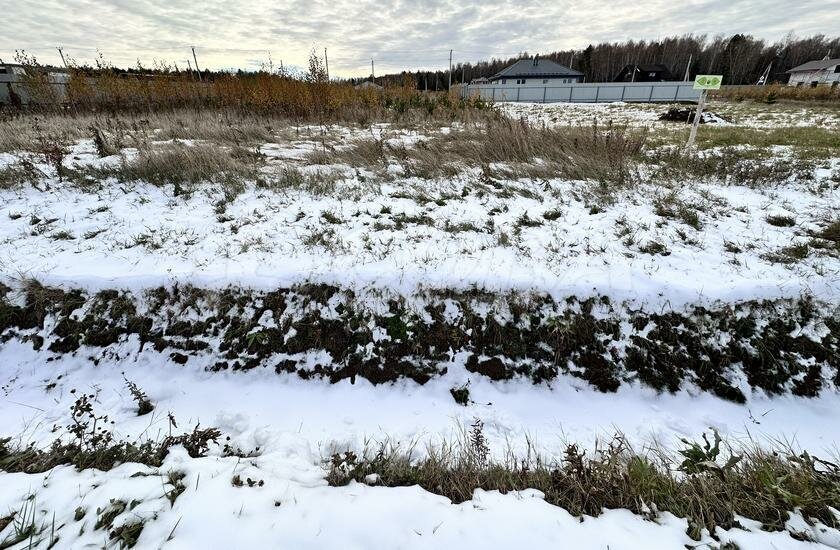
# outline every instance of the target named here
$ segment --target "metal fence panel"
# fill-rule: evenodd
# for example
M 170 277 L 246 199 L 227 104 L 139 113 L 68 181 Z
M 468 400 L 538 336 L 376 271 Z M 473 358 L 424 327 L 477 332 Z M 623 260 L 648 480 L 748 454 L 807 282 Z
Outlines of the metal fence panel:
M 479 97 L 487 101 L 536 102 L 573 102 L 590 103 L 623 101 L 628 102 L 698 102 L 701 91 L 694 90 L 692 82 L 656 82 L 652 83 L 587 83 L 553 84 L 542 86 L 530 86 L 510 84 L 484 84 L 461 86 L 461 97 Z
M 0 106 L 14 104 L 13 97 L 14 95 L 21 105 L 27 105 L 31 100 L 29 90 L 25 82 L 24 77 L 16 74 L 0 74 Z M 63 101 L 67 99 L 69 76 L 54 73 L 49 75 L 49 83 L 52 88 L 53 96 L 57 101 Z

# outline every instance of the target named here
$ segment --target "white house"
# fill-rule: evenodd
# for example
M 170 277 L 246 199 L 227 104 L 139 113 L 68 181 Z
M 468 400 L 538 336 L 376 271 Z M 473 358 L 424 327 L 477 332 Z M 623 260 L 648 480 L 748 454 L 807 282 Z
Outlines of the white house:
M 837 87 L 840 82 L 840 58 L 828 59 L 827 57 L 821 60 L 810 61 L 787 71 L 790 76 L 788 85 L 801 87 L 804 86 L 816 87 L 822 85 Z
M 505 86 L 532 86 L 550 84 L 578 83 L 583 81 L 584 74 L 580 72 L 546 59 L 540 59 L 538 55 L 531 59 L 522 59 L 489 78 L 491 84 Z

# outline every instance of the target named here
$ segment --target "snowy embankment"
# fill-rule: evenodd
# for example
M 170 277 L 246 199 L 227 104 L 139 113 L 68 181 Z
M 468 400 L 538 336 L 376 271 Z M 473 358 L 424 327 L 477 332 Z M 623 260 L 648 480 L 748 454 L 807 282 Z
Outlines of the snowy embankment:
M 37 164 L 42 181 L 0 192 L 0 468 L 11 471 L 2 449 L 30 445 L 46 450 L 54 440 L 71 441 L 80 395 L 89 395 L 89 418 L 100 418 L 115 441 L 157 441 L 201 427 L 218 429 L 222 436 L 196 457 L 177 445 L 156 464 L 125 463 L 104 471 L 63 465 L 32 473 L 0 473 L 0 543 L 16 548 L 145 547 L 438 548 L 508 548 L 522 546 L 584 548 L 840 548 L 836 507 L 814 519 L 784 478 L 766 480 L 767 497 L 787 516 L 769 529 L 735 511 L 734 521 L 709 532 L 643 498 L 640 515 L 621 508 L 576 518 L 533 489 L 506 493 L 476 489 L 471 500 L 458 503 L 418 487 L 382 487 L 374 475 L 367 484 L 328 485 L 328 459 L 335 453 L 373 451 L 383 442 L 415 449 L 416 457 L 462 437 L 470 425 L 479 424 L 493 459 L 536 453 L 562 461 L 571 443 L 592 454 L 619 434 L 633 448 L 657 447 L 670 456 L 712 428 L 731 444 L 806 451 L 831 461 L 840 438 L 839 417 L 840 262 L 830 225 L 838 218 L 837 157 L 821 164 L 811 179 L 750 187 L 709 182 L 628 185 L 605 198 L 584 182 L 499 178 L 471 167 L 446 180 L 405 176 L 400 165 L 387 166 L 388 178 L 343 165 L 308 165 L 306 158 L 320 147 L 316 138 L 259 146 L 268 172 L 291 167 L 335 186 L 320 194 L 295 188 L 269 189 L 251 183 L 233 197 L 214 185 L 177 197 L 173 186 L 144 183 L 58 181 L 48 164 Z M 515 106 L 505 107 L 515 116 L 543 116 L 557 124 L 623 114 L 635 125 L 655 124 L 655 106 Z M 76 143 L 63 163 L 69 168 L 117 165 L 121 157 L 99 157 L 91 140 Z M 376 129 L 378 137 L 398 147 L 423 140 L 418 132 Z M 0 154 L 0 166 L 37 158 L 22 154 Z M 131 382 L 153 409 L 140 416 Z M 341 129 L 347 144 L 373 131 Z

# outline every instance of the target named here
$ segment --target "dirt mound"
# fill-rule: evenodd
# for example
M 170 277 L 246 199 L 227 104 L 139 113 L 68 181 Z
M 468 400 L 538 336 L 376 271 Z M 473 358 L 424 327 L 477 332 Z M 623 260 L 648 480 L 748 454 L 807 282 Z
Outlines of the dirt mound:
M 664 121 L 673 122 L 692 123 L 697 109 L 690 107 L 686 108 L 678 107 L 672 107 L 660 115 L 659 120 Z M 730 122 L 718 114 L 708 111 L 704 111 L 701 116 L 700 124 L 729 124 Z

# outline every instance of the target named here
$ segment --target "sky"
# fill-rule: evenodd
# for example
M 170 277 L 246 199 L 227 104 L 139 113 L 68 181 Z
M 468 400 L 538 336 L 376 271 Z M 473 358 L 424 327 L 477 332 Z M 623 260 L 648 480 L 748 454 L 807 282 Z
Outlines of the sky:
M 839 33 L 840 0 L 640 0 L 617 2 L 605 0 L 521 0 L 517 2 L 470 0 L 398 0 L 386 3 L 369 0 L 251 0 L 245 1 L 197 0 L 0 0 L 0 59 L 13 62 L 16 49 L 24 49 L 44 64 L 61 64 L 56 47 L 61 45 L 66 55 L 80 63 L 92 63 L 99 50 L 105 60 L 116 66 L 152 65 L 155 60 L 185 68 L 194 45 L 199 67 L 257 69 L 263 66 L 303 67 L 313 48 L 321 55 L 326 47 L 331 76 L 368 76 L 373 58 L 377 75 L 406 69 L 447 68 L 451 48 L 454 62 L 514 56 L 521 52 L 547 52 L 570 48 L 583 48 L 590 43 L 656 38 L 687 33 L 714 35 L 742 32 L 773 41 L 791 32 L 798 36 Z

